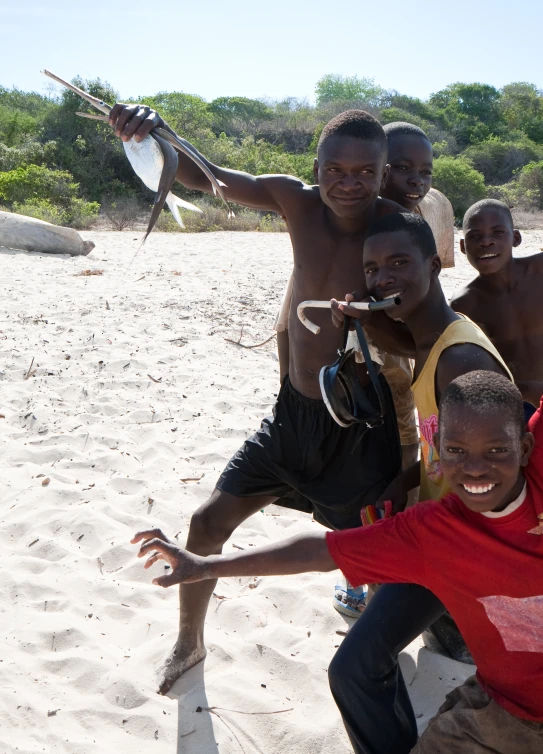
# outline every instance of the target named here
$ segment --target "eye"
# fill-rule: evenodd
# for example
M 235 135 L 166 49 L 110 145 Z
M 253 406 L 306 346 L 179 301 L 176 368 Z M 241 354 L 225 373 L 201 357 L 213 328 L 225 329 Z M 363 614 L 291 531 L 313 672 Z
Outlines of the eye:
M 447 446 L 446 449 L 447 453 L 454 454 L 463 454 L 464 452 L 461 448 L 454 446 Z
M 430 170 L 425 170 L 427 171 L 422 171 L 422 173 L 423 175 L 432 176 L 432 171 Z
M 504 234 L 504 231 L 500 230 L 496 230 L 494 234 L 495 235 L 500 236 Z
M 407 166 L 403 165 L 395 165 L 394 168 L 400 171 L 407 171 Z
M 374 274 L 376 272 L 376 268 L 366 268 L 365 270 L 365 274 L 368 275 Z
M 330 167 L 326 170 L 329 172 L 340 172 L 339 169 L 339 168 L 334 167 Z
M 402 266 L 408 263 L 408 261 L 406 260 L 397 260 L 393 263 L 395 267 Z
M 509 452 L 507 448 L 502 447 L 499 447 L 495 448 L 491 448 L 489 451 L 490 454 L 501 454 Z

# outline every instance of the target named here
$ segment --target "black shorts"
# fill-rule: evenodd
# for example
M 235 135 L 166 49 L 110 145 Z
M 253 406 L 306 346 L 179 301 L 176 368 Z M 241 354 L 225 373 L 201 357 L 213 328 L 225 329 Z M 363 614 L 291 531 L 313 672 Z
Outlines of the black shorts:
M 293 388 L 288 378 L 284 380 L 271 417 L 265 417 L 258 432 L 249 438 L 229 462 L 218 481 L 217 488 L 238 497 L 275 496 L 285 499 L 285 506 L 307 510 L 307 499 L 311 503 L 315 519 L 332 529 L 342 529 L 360 526 L 360 508 L 375 502 L 401 470 L 401 448 L 391 393 L 384 377 L 379 375 L 387 405 L 385 420 L 382 426 L 370 429 L 361 424 L 342 429 L 332 418 L 323 401 L 305 397 Z M 367 390 L 378 406 L 374 389 L 370 386 Z M 301 498 L 300 505 L 296 505 L 296 497 Z

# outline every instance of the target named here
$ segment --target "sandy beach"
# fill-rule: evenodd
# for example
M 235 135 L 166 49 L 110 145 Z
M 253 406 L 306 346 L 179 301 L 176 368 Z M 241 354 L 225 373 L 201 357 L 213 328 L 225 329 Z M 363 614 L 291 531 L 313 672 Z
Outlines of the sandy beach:
M 220 580 L 209 609 L 206 634 L 208 659 L 185 675 L 165 699 L 155 693 L 154 667 L 175 641 L 177 618 L 177 590 L 155 588 L 129 540 L 137 530 L 157 525 L 184 542 L 191 513 L 208 497 L 226 461 L 271 409 L 279 384 L 275 339 L 253 350 L 235 344 L 256 345 L 270 337 L 277 307 L 292 264 L 289 234 L 231 233 L 153 234 L 134 260 L 142 232 L 82 232 L 97 245 L 88 257 L 69 257 L 1 250 L 3 311 L 0 327 L 0 485 L 2 566 L 0 628 L 3 649 L 0 659 L 1 754 L 46 752 L 84 754 L 119 752 L 166 754 L 348 754 L 352 751 L 328 686 L 326 668 L 349 625 L 330 604 L 336 574 Z M 416 640 L 401 657 L 420 726 L 424 727 L 447 693 L 471 673 L 473 669 L 429 652 Z M 224 549 L 258 545 L 318 527 L 307 516 L 272 506 L 247 520 Z M 448 296 L 474 274 L 457 248 L 457 266 L 441 275 Z M 543 231 L 525 231 L 522 254 L 541 250 Z M 80 275 L 89 269 L 103 274 Z

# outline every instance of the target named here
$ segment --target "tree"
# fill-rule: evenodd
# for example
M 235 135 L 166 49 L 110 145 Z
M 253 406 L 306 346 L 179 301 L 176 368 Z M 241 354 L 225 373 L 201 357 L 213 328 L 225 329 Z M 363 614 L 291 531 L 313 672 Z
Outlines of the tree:
M 533 84 L 522 82 L 518 82 L 504 86 L 501 91 L 501 100 L 500 105 L 504 119 L 509 128 L 522 131 L 533 141 L 543 144 L 543 97 L 541 91 Z
M 451 131 L 460 145 L 464 146 L 484 140 L 494 134 L 499 134 L 503 127 L 504 123 L 500 107 L 501 93 L 492 86 L 478 83 L 471 84 L 455 83 L 438 92 L 431 95 L 429 102 L 436 112 L 443 125 Z
M 356 76 L 349 77 L 336 74 L 327 74 L 320 79 L 316 84 L 315 91 L 318 107 L 330 102 L 336 101 L 353 102 L 363 102 L 369 105 L 377 107 L 386 93 L 384 89 L 375 83 L 373 79 L 365 77 L 360 78 Z
M 461 219 L 468 207 L 486 196 L 486 189 L 483 175 L 474 169 L 469 160 L 462 156 L 454 157 L 443 155 L 434 160 L 433 167 L 432 185 L 447 196 L 453 206 L 455 217 Z
M 543 159 L 543 146 L 539 146 L 525 137 L 517 141 L 502 141 L 496 137 L 491 137 L 485 141 L 471 146 L 466 149 L 463 155 L 470 160 L 474 168 L 483 174 L 486 184 L 501 184 L 508 181 L 525 165 L 531 162 Z
M 212 128 L 217 133 L 225 132 L 228 136 L 236 132 L 253 133 L 256 126 L 263 121 L 271 121 L 274 116 L 273 110 L 264 102 L 243 97 L 220 97 L 210 102 L 209 109 L 213 117 Z

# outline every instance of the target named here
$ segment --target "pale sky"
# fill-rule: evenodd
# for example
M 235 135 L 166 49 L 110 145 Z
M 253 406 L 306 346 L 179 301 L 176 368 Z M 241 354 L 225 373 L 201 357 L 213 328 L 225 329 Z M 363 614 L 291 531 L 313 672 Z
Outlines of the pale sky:
M 177 90 L 200 95 L 206 99 L 231 95 L 278 99 L 291 96 L 313 100 L 315 82 L 326 73 L 372 77 L 385 88 L 423 98 L 455 81 L 488 83 L 498 87 L 514 81 L 529 81 L 543 89 L 543 57 L 541 53 L 541 30 L 543 26 L 543 2 L 539 0 L 482 0 L 458 0 L 451 2 L 419 0 L 411 6 L 404 0 L 377 1 L 353 0 L 345 4 L 332 0 L 277 0 L 265 3 L 258 0 L 198 0 L 190 3 L 180 0 L 117 2 L 113 0 L 41 0 L 14 0 L 0 6 L 0 85 L 45 93 L 51 83 L 38 72 L 44 67 L 69 80 L 76 76 L 105 79 L 124 97 Z

